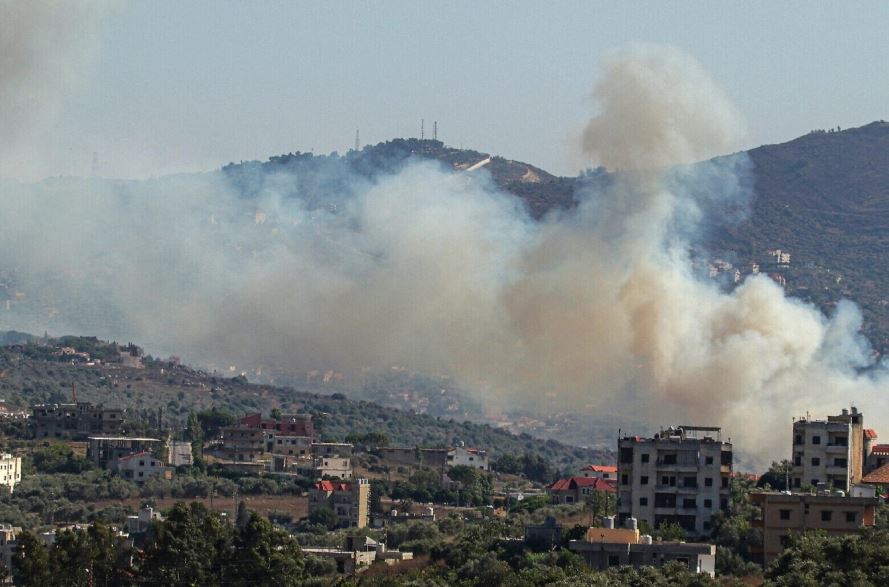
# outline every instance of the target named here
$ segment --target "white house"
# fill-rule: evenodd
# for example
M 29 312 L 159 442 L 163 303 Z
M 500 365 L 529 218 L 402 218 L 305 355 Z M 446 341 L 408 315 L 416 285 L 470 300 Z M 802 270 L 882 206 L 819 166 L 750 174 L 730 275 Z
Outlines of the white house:
M 160 460 L 156 458 L 150 453 L 146 451 L 120 457 L 115 461 L 113 469 L 122 477 L 138 484 L 144 483 L 149 478 L 155 476 L 160 475 L 167 479 L 172 479 L 172 468 L 167 466 Z
M 447 466 L 451 467 L 461 465 L 469 466 L 470 467 L 487 471 L 489 470 L 489 463 L 487 453 L 485 450 L 474 448 L 466 448 L 459 446 L 449 450 L 447 456 Z

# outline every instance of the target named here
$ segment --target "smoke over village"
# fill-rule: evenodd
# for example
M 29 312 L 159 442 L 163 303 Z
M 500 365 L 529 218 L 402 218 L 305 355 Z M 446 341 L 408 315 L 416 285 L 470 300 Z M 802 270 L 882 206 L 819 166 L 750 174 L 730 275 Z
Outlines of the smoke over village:
M 830 411 L 853 402 L 874 414 L 881 405 L 882 371 L 871 369 L 868 343 L 859 333 L 862 317 L 853 302 L 842 302 L 831 316 L 786 295 L 766 275 L 750 276 L 731 291 L 694 274 L 689 251 L 701 229 L 701 199 L 745 207 L 751 197 L 746 154 L 707 160 L 734 151 L 745 129 L 740 114 L 697 62 L 671 47 L 637 46 L 607 55 L 592 92 L 592 116 L 577 141 L 590 166 L 601 165 L 614 175 L 609 185 L 582 187 L 577 207 L 533 219 L 517 199 L 497 188 L 485 171 L 461 172 L 419 159 L 394 172 L 367 178 L 336 169 L 336 191 L 310 194 L 328 205 L 318 208 L 286 195 L 287 185 L 299 179 L 284 172 L 234 187 L 221 171 L 137 181 L 64 178 L 34 182 L 5 181 L 0 188 L 6 209 L 0 221 L 0 263 L 15 271 L 25 290 L 48 291 L 70 310 L 50 322 L 40 315 L 8 325 L 25 331 L 88 332 L 112 339 L 140 340 L 159 353 L 175 353 L 199 364 L 265 366 L 297 376 L 319 368 L 354 374 L 398 366 L 452 377 L 484 405 L 626 413 L 629 405 L 652 426 L 685 419 L 721 425 L 748 448 L 770 454 L 787 439 L 768 433 L 811 405 Z M 5 90 L 14 107 L 24 98 Z

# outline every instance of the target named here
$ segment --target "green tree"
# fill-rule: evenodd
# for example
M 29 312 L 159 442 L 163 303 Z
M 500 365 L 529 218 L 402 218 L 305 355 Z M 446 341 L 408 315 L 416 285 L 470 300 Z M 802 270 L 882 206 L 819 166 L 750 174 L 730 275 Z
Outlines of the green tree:
M 194 412 L 190 412 L 188 420 L 186 433 L 188 438 L 191 442 L 192 446 L 192 453 L 195 464 L 203 462 L 203 448 L 204 432 L 198 416 Z
M 308 519 L 311 524 L 320 525 L 325 527 L 328 529 L 334 529 L 337 525 L 337 518 L 334 512 L 330 508 L 322 507 L 323 508 L 318 508 L 311 512 Z
M 13 576 L 15 584 L 24 587 L 45 587 L 52 584 L 52 576 L 50 571 L 49 558 L 47 551 L 37 537 L 30 532 L 25 532 L 17 536 L 17 546 L 12 557 L 13 563 Z
M 151 584 L 198 585 L 216 584 L 222 582 L 222 570 L 231 553 L 232 528 L 204 506 L 196 502 L 189 504 L 180 502 L 176 504 L 163 522 L 155 524 L 152 535 L 144 549 L 144 556 L 139 570 L 146 581 Z
M 236 584 L 264 586 L 271 587 L 280 585 L 287 586 L 300 585 L 304 576 L 304 557 L 297 543 L 289 534 L 274 526 L 253 511 L 246 525 L 237 531 L 234 538 L 234 554 L 229 560 L 226 581 Z

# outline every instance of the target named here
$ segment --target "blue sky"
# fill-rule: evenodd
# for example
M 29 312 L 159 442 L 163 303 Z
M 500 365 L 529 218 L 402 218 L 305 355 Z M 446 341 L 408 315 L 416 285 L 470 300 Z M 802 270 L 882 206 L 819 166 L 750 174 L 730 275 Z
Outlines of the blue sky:
M 174 172 L 211 169 L 232 160 L 261 159 L 286 151 L 344 152 L 352 145 L 357 127 L 365 144 L 419 134 L 420 120 L 439 121 L 439 138 L 452 145 L 473 148 L 531 162 L 557 173 L 572 174 L 584 166 L 574 139 L 594 109 L 589 99 L 601 55 L 634 43 L 672 43 L 698 59 L 733 100 L 746 119 L 748 131 L 744 146 L 787 140 L 815 128 L 855 126 L 889 117 L 889 34 L 889 3 L 659 2 L 282 2 L 178 1 L 125 2 L 104 19 L 90 64 L 80 75 L 81 82 L 65 97 L 50 138 L 43 139 L 40 174 L 87 174 L 95 150 L 101 176 L 142 177 Z

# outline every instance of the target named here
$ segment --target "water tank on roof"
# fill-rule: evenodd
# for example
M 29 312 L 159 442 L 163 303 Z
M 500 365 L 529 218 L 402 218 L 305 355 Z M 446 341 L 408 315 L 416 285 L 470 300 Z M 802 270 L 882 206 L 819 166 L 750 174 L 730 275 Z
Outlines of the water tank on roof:
M 390 509 L 390 517 L 392 517 L 394 518 L 398 516 L 398 512 L 396 509 L 392 509 L 391 511 Z
M 614 517 L 612 516 L 605 516 L 602 518 L 603 528 L 609 529 L 613 529 L 614 527 Z
M 626 521 L 626 527 L 631 530 L 637 530 L 638 528 L 638 521 L 637 519 L 633 517 L 629 517 Z
M 652 536 L 647 534 L 641 536 L 640 541 L 641 544 L 651 545 L 653 542 Z

